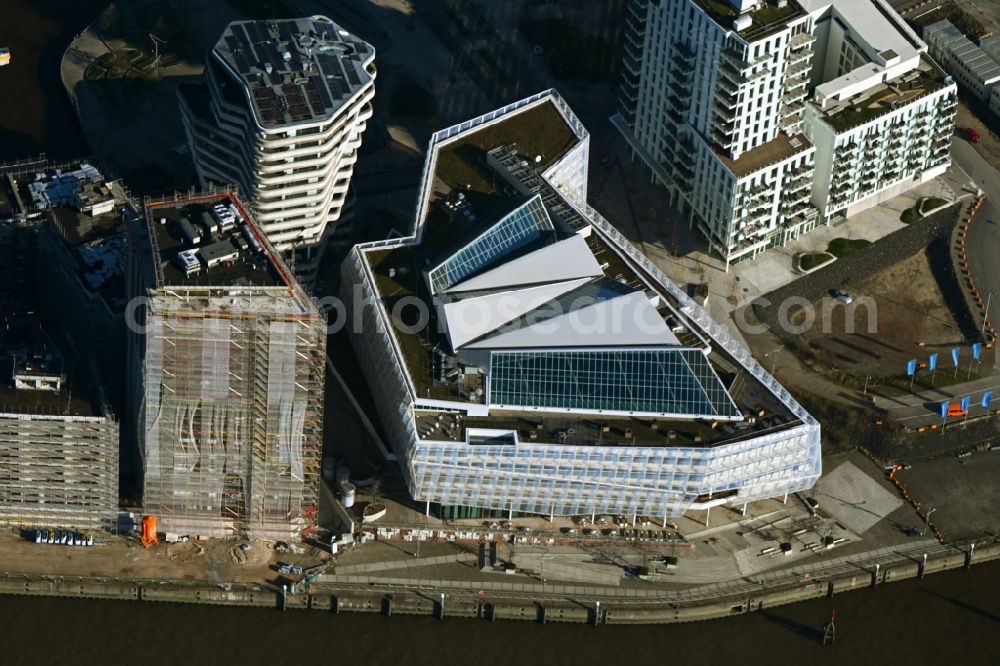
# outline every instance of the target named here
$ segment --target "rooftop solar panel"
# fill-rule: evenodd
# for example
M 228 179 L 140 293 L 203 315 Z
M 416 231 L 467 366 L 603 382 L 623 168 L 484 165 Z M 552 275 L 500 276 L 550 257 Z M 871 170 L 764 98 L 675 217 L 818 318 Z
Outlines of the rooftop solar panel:
M 346 82 L 340 77 L 327 77 L 327 82 L 334 99 L 339 99 L 347 95 L 347 89 Z
M 234 29 L 234 33 L 238 38 L 242 32 L 242 39 L 245 44 L 252 45 L 254 41 L 251 37 L 248 28 L 247 24 L 240 24 Z
M 326 85 L 319 76 L 313 76 L 310 80 L 314 85 L 320 98 L 324 108 L 333 108 L 333 103 Z
M 279 109 L 269 109 L 265 110 L 262 110 L 262 114 L 266 122 L 275 123 L 279 123 L 283 121 L 284 117 L 283 112 Z
M 352 86 L 358 86 L 361 82 L 356 69 L 352 67 L 344 67 L 346 75 Z
M 270 37 L 266 24 L 260 21 L 257 21 L 252 24 L 252 28 L 257 42 L 262 42 L 269 41 Z
M 238 71 L 243 75 L 246 76 L 250 74 L 252 70 L 252 65 L 246 54 L 241 51 L 234 56 L 237 66 Z

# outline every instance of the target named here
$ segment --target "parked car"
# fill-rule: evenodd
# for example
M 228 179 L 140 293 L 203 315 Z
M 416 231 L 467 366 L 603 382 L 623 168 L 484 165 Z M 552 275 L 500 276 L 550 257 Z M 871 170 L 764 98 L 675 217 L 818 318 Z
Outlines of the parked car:
M 847 291 L 838 289 L 833 292 L 833 295 L 836 300 L 840 301 L 846 305 L 852 303 L 853 298 Z
M 965 139 L 971 143 L 976 144 L 980 142 L 981 138 L 979 134 L 975 129 L 970 127 L 965 129 L 961 131 Z

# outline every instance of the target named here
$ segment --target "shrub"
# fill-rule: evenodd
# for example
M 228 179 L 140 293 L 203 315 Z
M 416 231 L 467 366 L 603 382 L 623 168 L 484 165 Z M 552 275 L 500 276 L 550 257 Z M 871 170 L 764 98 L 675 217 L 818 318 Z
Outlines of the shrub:
M 858 239 L 836 238 L 831 241 L 828 246 L 827 251 L 831 254 L 838 258 L 842 258 L 865 246 L 870 245 L 870 241 L 863 239 Z

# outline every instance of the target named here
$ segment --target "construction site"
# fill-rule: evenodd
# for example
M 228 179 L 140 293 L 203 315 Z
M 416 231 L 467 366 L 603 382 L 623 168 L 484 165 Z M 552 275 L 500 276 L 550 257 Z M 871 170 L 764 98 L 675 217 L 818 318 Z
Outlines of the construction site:
M 146 299 L 130 322 L 128 378 L 139 451 L 144 510 L 157 518 L 160 530 L 166 534 L 294 541 L 310 536 L 317 522 L 321 459 L 326 320 L 308 298 L 233 192 L 221 191 L 203 195 L 145 200 L 144 213 L 128 221 L 130 244 L 128 272 L 129 293 Z

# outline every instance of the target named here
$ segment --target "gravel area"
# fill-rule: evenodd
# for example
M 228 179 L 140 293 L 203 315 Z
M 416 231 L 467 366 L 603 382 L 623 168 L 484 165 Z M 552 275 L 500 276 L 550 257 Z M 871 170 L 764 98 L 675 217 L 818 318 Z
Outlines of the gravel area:
M 879 241 L 856 251 L 787 285 L 769 293 L 754 301 L 751 306 L 758 319 L 771 327 L 772 331 L 781 332 L 778 323 L 778 306 L 784 300 L 794 297 L 813 302 L 828 294 L 831 289 L 849 289 L 852 284 L 865 280 L 928 247 L 936 240 L 941 239 L 946 243 L 952 229 L 958 219 L 961 206 L 957 204 L 944 209 L 893 233 Z M 764 299 L 770 302 L 771 306 L 765 306 Z

